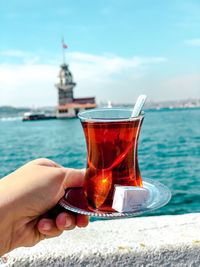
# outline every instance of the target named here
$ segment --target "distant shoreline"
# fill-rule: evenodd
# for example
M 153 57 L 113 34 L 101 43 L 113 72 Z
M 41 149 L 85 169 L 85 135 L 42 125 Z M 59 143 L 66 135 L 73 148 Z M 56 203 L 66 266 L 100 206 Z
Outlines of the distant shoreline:
M 0 107 L 0 121 L 9 120 L 21 120 L 25 112 L 33 111 L 37 111 L 41 112 L 41 111 L 47 114 L 55 114 L 55 108 L 49 109 L 51 108 L 45 109 L 47 108 L 41 109 L 35 109 L 23 108 L 19 108 L 7 107 L 5 110 L 5 107 Z M 184 107 L 180 106 L 181 107 L 177 106 L 178 107 L 157 107 L 147 108 L 143 110 L 147 113 L 150 112 L 163 112 L 167 111 L 167 112 L 180 110 L 187 110 L 191 109 L 192 110 L 196 110 L 200 109 L 200 106 L 188 106 Z M 131 108 L 131 106 L 125 105 L 123 105 L 123 107 L 130 108 Z M 118 106 L 117 104 L 116 108 Z M 121 108 L 122 106 L 122 105 L 120 106 Z
M 145 109 L 148 110 L 172 109 L 176 109 L 195 108 L 200 108 L 200 99 L 186 99 L 184 100 L 164 101 L 150 101 L 145 104 Z M 4 113 L 8 114 L 9 113 L 22 113 L 32 111 L 42 111 L 51 113 L 56 111 L 57 107 L 56 105 L 54 106 L 42 106 L 34 108 L 25 106 L 17 107 L 9 105 L 1 105 L 0 108 L 0 114 Z M 134 103 L 116 103 L 112 101 L 111 100 L 111 105 L 114 107 L 133 107 Z M 101 102 L 97 103 L 98 107 L 107 107 L 108 103 L 106 102 Z

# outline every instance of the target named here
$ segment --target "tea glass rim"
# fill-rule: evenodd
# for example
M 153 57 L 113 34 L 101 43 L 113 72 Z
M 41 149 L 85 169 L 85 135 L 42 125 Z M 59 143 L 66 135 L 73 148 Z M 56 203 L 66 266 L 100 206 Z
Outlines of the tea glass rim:
M 132 111 L 132 109 L 130 108 L 108 108 L 104 107 L 106 108 L 97 108 L 83 111 L 79 113 L 78 112 L 78 117 L 81 121 L 86 122 L 124 122 L 142 120 L 140 119 L 144 118 L 145 113 L 142 110 L 142 112 L 139 116 L 133 117 L 131 117 Z M 94 112 L 101 112 L 112 111 L 112 110 L 117 112 L 123 111 L 121 112 L 126 111 L 130 112 L 130 117 L 114 118 L 102 118 L 94 117 L 94 119 L 91 115 L 91 117 L 85 116 L 87 114 L 91 114 Z

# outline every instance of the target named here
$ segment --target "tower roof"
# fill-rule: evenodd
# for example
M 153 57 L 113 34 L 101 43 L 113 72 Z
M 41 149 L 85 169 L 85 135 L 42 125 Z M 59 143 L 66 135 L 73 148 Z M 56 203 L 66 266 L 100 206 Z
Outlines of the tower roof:
M 60 69 L 58 77 L 59 77 L 59 83 L 55 86 L 61 88 L 65 90 L 66 88 L 66 90 L 74 87 L 75 85 L 76 87 L 76 83 L 74 83 L 72 74 L 71 73 L 67 64 L 64 63 L 60 65 Z

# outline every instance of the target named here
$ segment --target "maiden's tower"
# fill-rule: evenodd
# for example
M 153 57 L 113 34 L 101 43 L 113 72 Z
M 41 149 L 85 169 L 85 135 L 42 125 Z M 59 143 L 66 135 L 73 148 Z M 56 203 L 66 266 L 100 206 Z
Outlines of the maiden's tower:
M 76 84 L 73 80 L 73 77 L 69 69 L 69 67 L 65 62 L 65 58 L 64 49 L 68 47 L 63 43 L 63 63 L 60 67 L 59 76 L 59 81 L 60 82 L 55 85 L 58 91 L 58 98 L 57 117 L 59 118 L 63 118 L 76 117 L 78 113 L 79 112 L 84 110 L 87 109 L 95 108 L 96 104 L 95 97 L 74 98 L 74 91 L 73 91 Z

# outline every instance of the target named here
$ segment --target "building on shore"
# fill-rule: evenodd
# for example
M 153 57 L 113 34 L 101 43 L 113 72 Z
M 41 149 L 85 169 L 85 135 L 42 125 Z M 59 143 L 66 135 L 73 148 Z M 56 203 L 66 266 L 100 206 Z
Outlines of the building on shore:
M 76 84 L 73 80 L 73 76 L 69 70 L 69 66 L 64 62 L 60 67 L 59 77 L 59 81 L 60 82 L 55 85 L 58 91 L 58 98 L 57 117 L 60 118 L 65 118 L 76 117 L 79 112 L 87 109 L 91 109 L 96 107 L 96 104 L 95 97 L 74 98 L 74 93 L 73 91 Z

